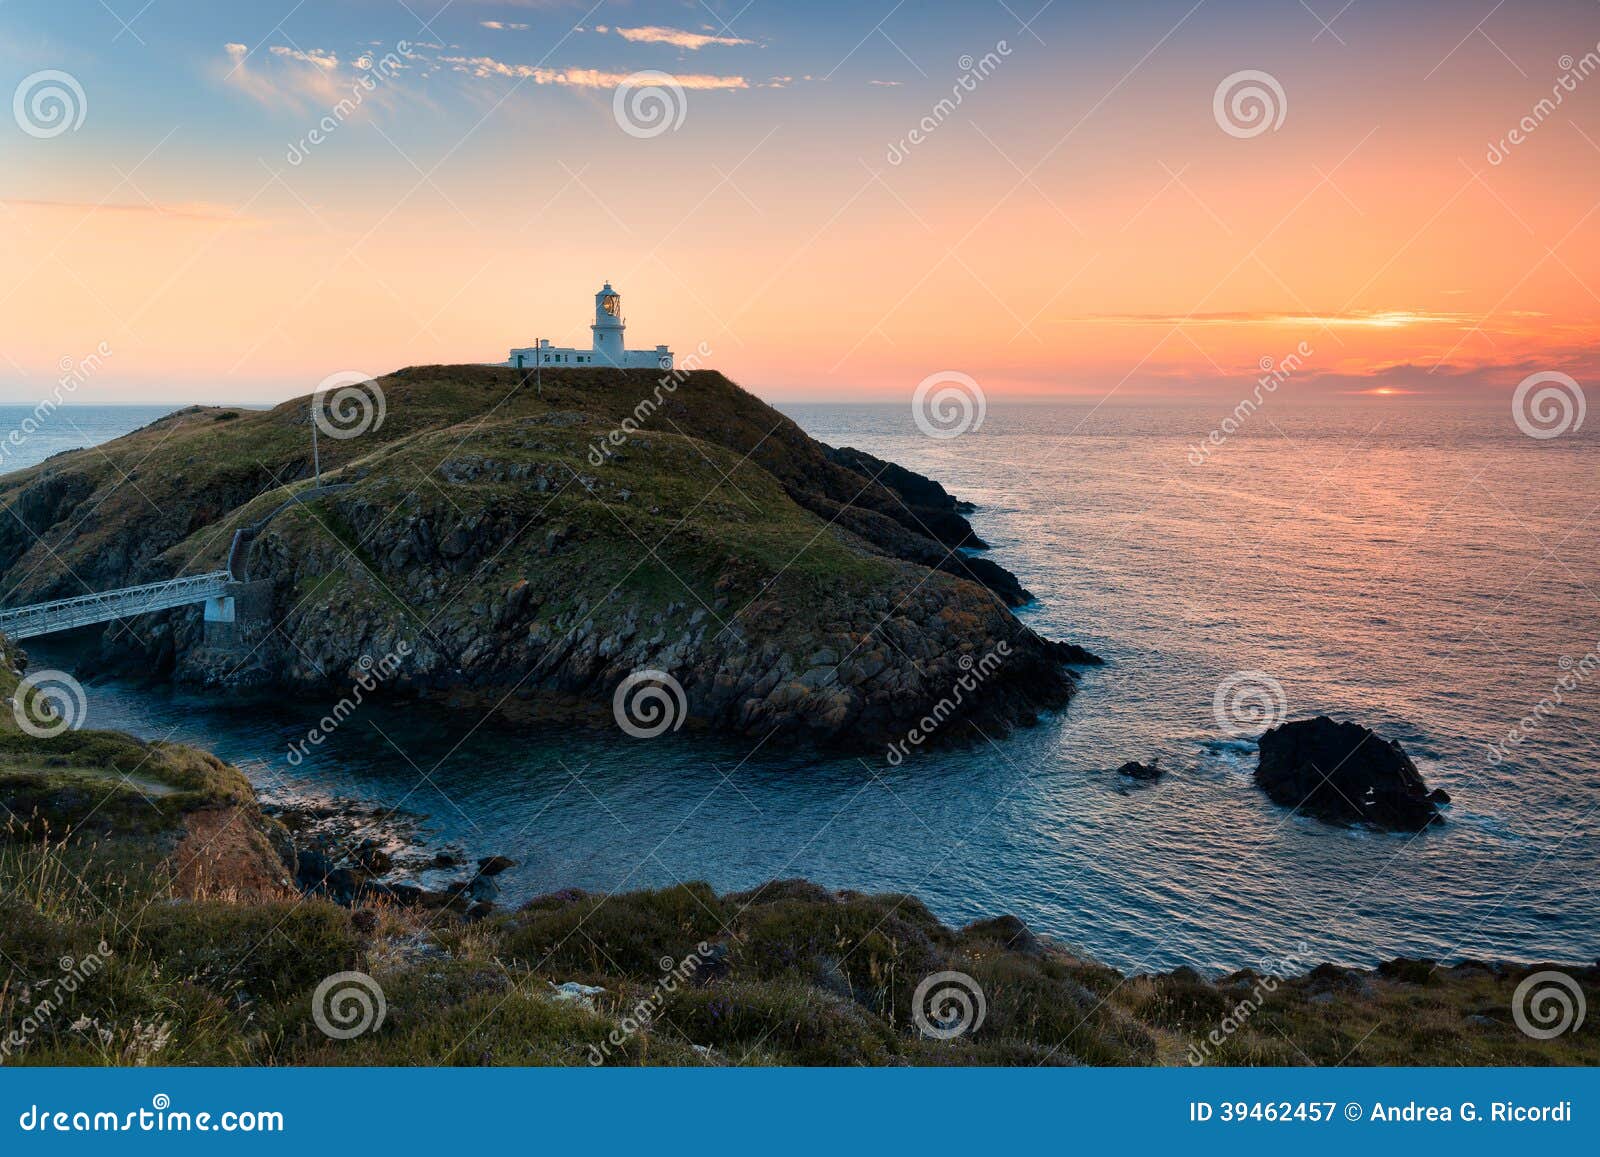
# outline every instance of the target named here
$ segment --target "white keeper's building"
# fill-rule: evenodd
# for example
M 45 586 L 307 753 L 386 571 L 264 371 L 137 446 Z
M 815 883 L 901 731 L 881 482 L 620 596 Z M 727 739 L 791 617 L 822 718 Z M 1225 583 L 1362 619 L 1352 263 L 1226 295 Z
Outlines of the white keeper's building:
M 590 349 L 552 346 L 548 340 L 540 340 L 536 346 L 511 349 L 506 365 L 514 367 L 594 365 L 621 368 L 643 368 L 669 370 L 673 368 L 673 354 L 665 343 L 655 346 L 653 350 L 627 350 L 624 343 L 625 321 L 622 312 L 620 296 L 607 281 L 595 297 L 595 320 L 591 327 L 594 341 Z

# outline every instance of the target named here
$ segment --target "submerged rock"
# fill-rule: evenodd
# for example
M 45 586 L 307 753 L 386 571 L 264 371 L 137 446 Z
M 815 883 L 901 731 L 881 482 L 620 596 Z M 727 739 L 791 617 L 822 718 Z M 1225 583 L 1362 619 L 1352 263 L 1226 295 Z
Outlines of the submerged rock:
M 1267 731 L 1259 740 L 1259 761 L 1254 780 L 1274 801 L 1333 823 L 1370 823 L 1384 829 L 1415 831 L 1443 821 L 1437 805 L 1450 799 L 1442 790 L 1430 792 L 1411 759 L 1397 741 L 1385 740 L 1361 725 L 1320 716 L 1313 719 L 1289 722 Z
M 479 875 L 486 877 L 494 876 L 517 866 L 517 862 L 505 856 L 497 854 L 481 858 L 477 861 Z
M 1147 764 L 1136 761 L 1129 761 L 1117 768 L 1117 773 L 1124 776 L 1143 781 L 1153 781 L 1159 779 L 1163 773 L 1159 766 L 1159 760 L 1152 760 Z

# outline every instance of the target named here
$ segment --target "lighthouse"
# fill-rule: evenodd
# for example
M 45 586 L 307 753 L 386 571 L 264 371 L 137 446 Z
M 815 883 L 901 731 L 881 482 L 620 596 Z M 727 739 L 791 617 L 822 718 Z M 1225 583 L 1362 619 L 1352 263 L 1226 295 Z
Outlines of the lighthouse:
M 570 347 L 557 347 L 542 339 L 537 346 L 513 348 L 505 364 L 518 368 L 538 365 L 558 367 L 584 365 L 671 370 L 674 364 L 672 352 L 666 344 L 659 344 L 652 350 L 627 350 L 624 338 L 626 325 L 620 295 L 607 280 L 594 297 L 594 321 L 591 326 L 592 346 L 587 350 Z
M 593 334 L 593 352 L 606 364 L 622 365 L 626 354 L 624 343 L 625 321 L 622 315 L 620 296 L 607 281 L 595 296 L 595 321 L 591 327 Z

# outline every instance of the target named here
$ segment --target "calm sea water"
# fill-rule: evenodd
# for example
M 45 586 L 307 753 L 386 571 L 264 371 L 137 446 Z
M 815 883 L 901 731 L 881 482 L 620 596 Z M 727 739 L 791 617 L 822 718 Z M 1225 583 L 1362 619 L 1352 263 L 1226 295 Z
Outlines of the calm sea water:
M 296 769 L 283 757 L 327 703 L 229 701 L 101 683 L 91 686 L 91 723 L 205 744 L 242 767 L 270 794 L 352 797 L 426 812 L 430 838 L 474 854 L 508 853 L 523 865 L 503 878 L 511 901 L 563 885 L 611 891 L 701 878 L 731 889 L 778 876 L 805 876 L 834 886 L 914 892 L 953 922 L 1006 911 L 1122 969 L 1231 968 L 1305 949 L 1315 958 L 1362 964 L 1398 954 L 1587 961 L 1600 954 L 1600 760 L 1594 683 L 1566 692 L 1540 728 L 1496 765 L 1485 753 L 1600 641 L 1600 446 L 1593 429 L 1542 442 L 1520 434 L 1507 412 L 1391 400 L 1328 409 L 1272 404 L 1197 467 L 1188 451 L 1225 417 L 1225 407 L 992 406 L 981 428 L 949 441 L 922 436 L 904 407 L 785 406 L 786 412 L 823 441 L 857 446 L 931 475 L 979 506 L 975 526 L 1039 599 L 1021 615 L 1042 633 L 1082 643 L 1106 657 L 1067 712 L 992 745 L 927 754 L 898 768 L 677 737 L 644 742 L 596 732 L 509 736 L 460 716 L 366 709 Z M 1221 682 L 1249 670 L 1280 684 L 1291 718 L 1325 713 L 1357 720 L 1403 742 L 1429 780 L 1454 796 L 1447 827 L 1417 836 L 1335 828 L 1288 814 L 1251 785 L 1254 745 L 1220 728 L 1213 699 Z M 1171 774 L 1155 786 L 1131 787 L 1109 769 L 1155 756 Z
M 62 406 L 41 416 L 33 405 L 0 405 L 0 474 L 32 466 L 58 453 L 92 446 L 132 431 L 171 412 L 176 407 L 159 405 L 100 406 L 82 405 Z

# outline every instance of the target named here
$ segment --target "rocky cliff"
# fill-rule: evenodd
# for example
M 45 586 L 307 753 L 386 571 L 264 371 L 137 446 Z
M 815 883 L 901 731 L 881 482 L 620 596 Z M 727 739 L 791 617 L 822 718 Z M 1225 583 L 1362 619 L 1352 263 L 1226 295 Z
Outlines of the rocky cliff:
M 404 656 L 385 677 L 385 690 L 476 699 L 515 715 L 609 716 L 614 691 L 637 670 L 665 671 L 681 686 L 692 723 L 758 737 L 775 731 L 869 745 L 893 740 L 936 711 L 942 738 L 1004 729 L 1068 702 L 1075 684 L 1066 663 L 1097 661 L 1080 649 L 1040 638 L 1010 613 L 1030 596 L 1007 570 L 970 552 L 984 548 L 957 502 L 935 482 L 857 451 L 830 449 L 716 372 L 547 371 L 540 391 L 518 371 L 487 366 L 412 367 L 380 379 L 360 422 L 330 412 L 326 426 L 351 437 L 320 436 L 323 480 L 346 485 L 300 504 L 284 501 L 311 486 L 311 416 L 307 398 L 265 412 L 191 408 L 102 447 L 63 455 L 0 481 L 0 499 L 14 516 L 0 523 L 0 569 L 11 605 L 225 567 L 232 533 L 277 510 L 248 551 L 248 577 L 267 587 L 265 626 L 247 647 L 207 648 L 197 608 L 153 616 L 105 634 L 106 654 L 164 675 L 210 683 L 337 687 L 385 656 Z

